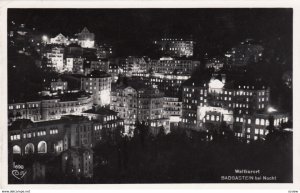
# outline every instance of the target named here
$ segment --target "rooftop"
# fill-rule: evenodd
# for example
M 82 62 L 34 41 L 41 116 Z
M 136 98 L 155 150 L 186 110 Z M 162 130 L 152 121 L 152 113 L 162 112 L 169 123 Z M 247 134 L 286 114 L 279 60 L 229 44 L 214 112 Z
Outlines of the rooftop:
M 102 108 L 102 107 L 100 108 L 95 108 L 84 111 L 83 113 L 97 114 L 100 115 L 117 115 L 117 112 L 114 111 L 106 108 Z
M 96 70 L 92 72 L 86 76 L 84 77 L 97 78 L 112 77 L 110 75 L 103 71 L 100 71 Z

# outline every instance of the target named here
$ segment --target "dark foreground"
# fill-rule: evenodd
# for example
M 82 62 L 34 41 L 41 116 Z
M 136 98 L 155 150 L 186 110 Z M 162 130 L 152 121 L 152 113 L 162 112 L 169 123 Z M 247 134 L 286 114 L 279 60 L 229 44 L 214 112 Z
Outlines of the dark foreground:
M 238 141 L 230 135 L 213 135 L 213 140 L 207 142 L 205 134 L 195 133 L 174 132 L 167 135 L 162 134 L 155 137 L 138 135 L 130 140 L 126 138 L 119 138 L 116 142 L 106 141 L 99 144 L 94 148 L 94 175 L 92 179 L 86 179 L 63 175 L 59 166 L 61 157 L 45 156 L 21 158 L 13 158 L 26 164 L 24 165 L 30 165 L 35 159 L 44 160 L 48 162 L 45 178 L 35 182 L 24 181 L 16 180 L 10 177 L 10 183 L 44 183 L 48 184 L 83 183 L 148 183 L 292 183 L 293 176 L 292 169 L 292 133 L 278 132 L 269 136 L 263 141 L 256 141 L 248 144 L 242 141 Z M 259 170 L 260 174 L 236 174 L 234 169 L 249 170 Z

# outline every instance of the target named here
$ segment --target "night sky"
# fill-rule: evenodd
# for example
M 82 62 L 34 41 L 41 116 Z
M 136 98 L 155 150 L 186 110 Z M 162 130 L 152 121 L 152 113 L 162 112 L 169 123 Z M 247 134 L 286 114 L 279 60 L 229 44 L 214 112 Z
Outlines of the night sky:
M 95 33 L 97 42 L 107 42 L 112 44 L 126 54 L 132 54 L 142 52 L 151 40 L 162 37 L 183 37 L 187 38 L 192 37 L 198 42 L 198 54 L 202 54 L 206 52 L 213 54 L 220 54 L 229 48 L 246 38 L 252 38 L 258 41 L 271 42 L 275 39 L 279 38 L 286 43 L 285 48 L 288 52 L 292 52 L 292 9 L 9 9 L 8 14 L 8 21 L 13 20 L 17 23 L 24 23 L 28 26 L 37 28 L 37 30 L 43 33 L 47 33 L 53 36 L 59 33 L 69 36 L 79 32 L 86 26 L 91 32 Z

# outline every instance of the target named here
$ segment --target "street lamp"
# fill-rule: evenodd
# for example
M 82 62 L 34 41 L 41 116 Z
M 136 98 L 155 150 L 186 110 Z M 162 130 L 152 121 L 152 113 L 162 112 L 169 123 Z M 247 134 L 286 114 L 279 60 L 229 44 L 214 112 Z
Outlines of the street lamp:
M 266 110 L 270 113 L 278 111 L 272 107 L 269 107 L 269 108 Z
M 42 37 L 42 41 L 45 43 L 49 42 L 48 41 L 48 36 L 44 35 Z

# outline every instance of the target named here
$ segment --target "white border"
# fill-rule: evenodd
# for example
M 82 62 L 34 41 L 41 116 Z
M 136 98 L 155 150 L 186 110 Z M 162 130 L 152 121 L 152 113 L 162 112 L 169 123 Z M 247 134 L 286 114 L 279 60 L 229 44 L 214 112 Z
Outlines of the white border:
M 300 86 L 296 83 L 300 83 L 300 76 L 296 76 L 300 71 L 299 61 L 300 45 L 298 35 L 299 34 L 300 4 L 295 0 L 217 0 L 190 1 L 178 0 L 170 1 L 156 0 L 152 1 L 130 0 L 95 1 L 59 1 L 55 0 L 51 1 L 2 1 L 0 0 L 0 75 L 1 79 L 0 84 L 0 88 L 2 92 L 0 96 L 0 135 L 3 139 L 0 139 L 0 187 L 4 189 L 19 189 L 23 190 L 30 189 L 60 189 L 65 188 L 74 190 L 83 189 L 124 189 L 128 190 L 133 189 L 149 188 L 154 189 L 217 189 L 221 190 L 226 189 L 259 189 L 296 190 L 300 190 L 299 182 L 300 178 L 299 173 L 300 169 L 299 165 L 300 161 L 299 140 L 300 140 L 298 128 L 300 124 L 298 117 L 300 117 L 299 111 L 300 103 L 298 100 L 299 96 Z M 131 185 L 125 184 L 115 185 L 117 184 L 105 185 L 83 184 L 61 185 L 11 185 L 7 184 L 7 111 L 7 8 L 293 8 L 294 31 L 293 32 L 293 70 L 294 78 L 293 83 L 294 99 L 293 103 L 294 109 L 294 140 L 293 155 L 294 161 L 293 172 L 294 182 L 291 184 L 208 184 L 203 183 L 197 184 L 137 184 Z

